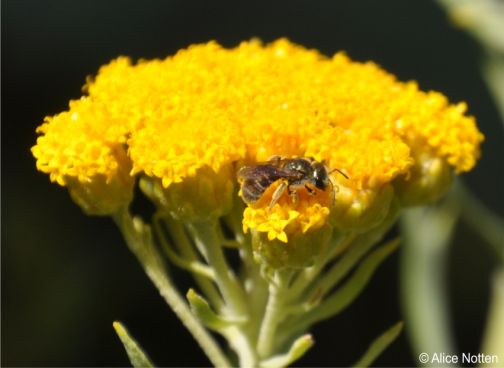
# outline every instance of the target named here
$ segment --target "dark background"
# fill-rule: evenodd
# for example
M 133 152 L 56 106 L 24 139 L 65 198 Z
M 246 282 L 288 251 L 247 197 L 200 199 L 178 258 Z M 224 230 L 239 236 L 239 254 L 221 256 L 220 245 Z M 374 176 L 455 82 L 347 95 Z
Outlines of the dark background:
M 48 116 L 67 109 L 68 100 L 78 98 L 87 75 L 96 73 L 98 67 L 121 54 L 143 59 L 164 57 L 190 44 L 214 39 L 228 47 L 255 36 L 267 41 L 285 36 L 296 42 L 329 54 L 345 49 L 353 59 L 375 61 L 403 80 L 416 79 L 422 88 L 440 90 L 454 102 L 466 100 L 486 136 L 481 163 L 463 179 L 486 204 L 502 215 L 504 211 L 502 159 L 504 155 L 502 130 L 496 109 L 479 72 L 481 51 L 475 41 L 449 24 L 444 13 L 434 2 L 422 0 L 298 1 L 133 1 L 3 0 L 2 5 L 2 187 L 2 366 L 124 366 L 130 364 L 112 328 L 112 320 L 122 320 L 158 365 L 207 366 L 207 360 L 147 279 L 111 221 L 106 218 L 86 217 L 70 199 L 65 189 L 50 183 L 47 176 L 36 171 L 30 148 L 36 141 L 35 128 Z M 306 366 L 349 365 L 357 359 L 373 338 L 401 318 L 398 291 L 398 257 L 397 253 L 383 265 L 365 292 L 351 308 L 332 320 L 312 329 L 317 344 L 298 364 Z M 481 239 L 461 222 L 458 226 L 450 259 L 449 276 L 450 298 L 459 351 L 478 353 L 489 297 L 489 279 L 494 262 L 491 254 Z M 399 366 L 418 364 L 403 333 L 400 338 L 376 361 L 376 365 Z

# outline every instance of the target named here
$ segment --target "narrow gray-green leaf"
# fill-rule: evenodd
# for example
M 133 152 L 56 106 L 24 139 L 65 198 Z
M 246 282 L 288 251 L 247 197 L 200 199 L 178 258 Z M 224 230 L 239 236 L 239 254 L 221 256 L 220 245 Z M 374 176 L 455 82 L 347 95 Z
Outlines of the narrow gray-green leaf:
M 370 366 L 379 355 L 397 338 L 401 331 L 403 327 L 403 322 L 398 322 L 386 331 L 372 342 L 368 349 L 360 359 L 359 361 L 354 364 L 354 367 L 366 367 Z
M 246 321 L 243 319 L 231 319 L 223 317 L 215 313 L 212 309 L 208 303 L 202 296 L 198 294 L 191 288 L 188 292 L 186 296 L 189 302 L 191 310 L 198 320 L 206 326 L 211 329 L 218 332 L 223 332 L 223 330 L 232 325 L 240 324 Z
M 112 324 L 116 332 L 124 346 L 128 356 L 131 363 L 135 368 L 144 367 L 152 367 L 154 366 L 150 359 L 144 352 L 137 342 L 133 339 L 125 327 L 124 327 L 120 322 L 116 321 Z
M 308 326 L 314 323 L 331 317 L 340 312 L 355 300 L 363 290 L 378 267 L 399 245 L 399 239 L 394 239 L 375 250 L 365 258 L 347 282 L 337 290 L 337 291 L 304 317 L 302 323 L 303 326 Z

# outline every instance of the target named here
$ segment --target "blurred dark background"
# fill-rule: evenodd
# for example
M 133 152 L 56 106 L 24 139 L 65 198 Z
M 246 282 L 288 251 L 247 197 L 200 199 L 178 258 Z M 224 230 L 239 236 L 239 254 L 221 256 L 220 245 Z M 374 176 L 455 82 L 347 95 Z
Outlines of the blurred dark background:
M 36 141 L 35 129 L 46 116 L 65 110 L 70 99 L 79 98 L 86 75 L 95 74 L 99 66 L 122 54 L 136 58 L 162 58 L 190 44 L 214 39 L 228 47 L 255 36 L 267 41 L 285 36 L 296 42 L 330 55 L 344 49 L 356 61 L 373 60 L 403 80 L 417 79 L 422 89 L 442 90 L 453 102 L 466 100 L 486 137 L 481 163 L 463 179 L 480 199 L 495 211 L 504 215 L 502 159 L 504 155 L 502 130 L 496 108 L 480 74 L 481 51 L 475 41 L 450 25 L 445 15 L 435 2 L 422 0 L 350 1 L 131 1 L 3 0 L 2 9 L 2 263 L 1 366 L 124 366 L 130 364 L 112 328 L 113 320 L 122 320 L 158 365 L 197 366 L 208 365 L 208 361 L 160 297 L 128 250 L 111 219 L 85 216 L 70 199 L 65 189 L 50 183 L 47 176 L 36 171 L 30 148 Z M 383 265 L 365 292 L 352 307 L 336 318 L 313 329 L 316 345 L 298 364 L 305 366 L 350 365 L 362 354 L 372 339 L 401 318 L 398 290 L 398 254 Z M 478 353 L 489 296 L 489 279 L 494 263 L 492 255 L 479 236 L 460 222 L 450 256 L 449 283 L 453 322 L 460 351 Z M 406 366 L 417 365 L 405 333 L 375 363 L 382 366 Z

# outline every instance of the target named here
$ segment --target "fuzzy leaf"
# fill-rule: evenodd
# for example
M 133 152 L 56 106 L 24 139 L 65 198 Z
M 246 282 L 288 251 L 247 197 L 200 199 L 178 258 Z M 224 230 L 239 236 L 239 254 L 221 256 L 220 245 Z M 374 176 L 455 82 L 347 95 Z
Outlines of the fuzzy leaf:
M 368 349 L 360 359 L 360 360 L 352 366 L 356 367 L 366 367 L 370 366 L 379 355 L 396 339 L 402 330 L 403 326 L 403 322 L 399 322 L 395 324 L 372 342 Z
M 144 352 L 137 342 L 132 338 L 126 328 L 119 322 L 115 321 L 113 324 L 114 329 L 121 340 L 128 355 L 129 359 L 134 368 L 143 367 L 152 367 L 154 366 L 150 359 Z
M 200 295 L 196 293 L 193 289 L 189 289 L 188 293 L 186 295 L 193 313 L 198 319 L 202 323 L 209 328 L 215 331 L 221 332 L 227 327 L 245 322 L 245 320 L 235 319 L 231 319 L 223 317 L 215 313 L 210 306 L 206 300 Z
M 261 362 L 260 367 L 263 368 L 272 368 L 285 367 L 289 365 L 302 357 L 313 345 L 314 341 L 311 335 L 307 334 L 302 336 L 295 340 L 288 352 L 282 355 L 278 355 Z

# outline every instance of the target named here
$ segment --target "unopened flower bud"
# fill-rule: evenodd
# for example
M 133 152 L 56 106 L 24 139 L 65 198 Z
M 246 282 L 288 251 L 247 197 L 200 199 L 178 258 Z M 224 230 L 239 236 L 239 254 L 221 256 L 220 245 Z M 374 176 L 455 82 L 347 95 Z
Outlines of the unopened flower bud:
M 168 188 L 163 188 L 159 179 L 153 178 L 146 178 L 146 183 L 141 184 L 141 188 L 147 196 L 154 200 L 154 202 L 164 210 L 170 212 L 174 217 L 184 221 L 200 221 L 225 215 L 230 211 L 235 193 L 234 188 L 234 177 L 230 166 L 224 166 L 217 173 L 208 167 L 204 167 L 198 170 L 194 176 L 184 178 L 182 182 L 169 184 Z
M 332 226 L 325 225 L 320 228 L 312 231 L 306 234 L 299 233 L 294 235 L 289 238 L 288 242 L 281 241 L 277 238 L 270 240 L 267 233 L 252 230 L 252 244 L 255 256 L 259 262 L 264 262 L 269 266 L 275 269 L 284 268 L 303 268 L 311 266 L 314 260 L 318 255 L 322 254 L 328 245 L 332 234 Z
M 377 189 L 353 189 L 340 186 L 336 196 L 335 205 L 331 208 L 330 223 L 334 226 L 343 230 L 364 231 L 373 227 L 381 223 L 388 213 L 391 202 L 394 196 L 394 189 L 389 185 L 385 185 L 381 188 Z
M 72 198 L 81 208 L 87 215 L 96 215 L 101 216 L 112 215 L 122 208 L 127 207 L 132 200 L 133 196 L 134 178 L 125 173 L 122 175 L 113 177 L 109 179 L 102 175 L 97 175 L 88 179 L 84 183 L 74 178 L 67 178 L 67 186 Z
M 428 204 L 437 201 L 440 197 L 446 193 L 452 181 L 453 170 L 447 162 L 442 158 L 434 156 L 426 152 L 415 155 L 415 162 L 408 176 L 399 178 L 395 181 L 394 185 L 398 198 L 403 206 L 415 206 Z

